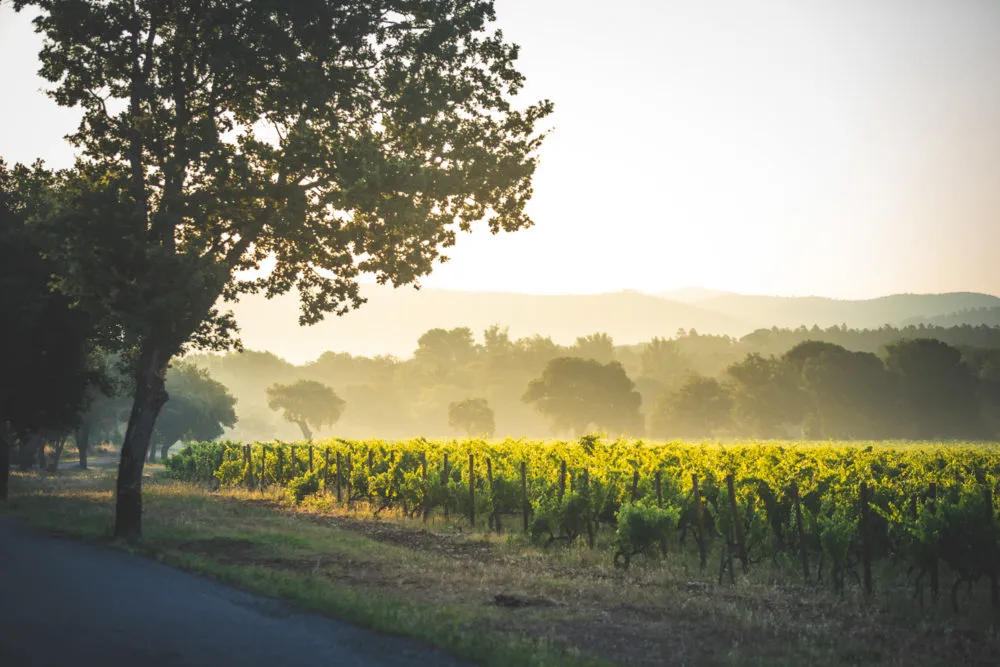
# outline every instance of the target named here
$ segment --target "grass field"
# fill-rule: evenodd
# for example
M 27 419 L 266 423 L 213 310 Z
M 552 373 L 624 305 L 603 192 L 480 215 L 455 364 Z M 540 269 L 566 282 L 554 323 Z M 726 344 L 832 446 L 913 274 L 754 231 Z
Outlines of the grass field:
M 292 600 L 304 607 L 380 630 L 423 640 L 485 665 L 805 665 L 988 665 L 1000 661 L 1000 644 L 982 600 L 955 615 L 946 604 L 917 606 L 906 584 L 885 588 L 867 605 L 855 587 L 838 597 L 827 588 L 789 584 L 786 572 L 761 566 L 740 577 L 735 586 L 717 584 L 713 572 L 703 572 L 689 555 L 639 562 L 627 571 L 614 567 L 604 550 L 590 550 L 584 545 L 545 549 L 533 547 L 518 533 L 502 536 L 463 533 L 460 521 L 435 518 L 427 525 L 389 512 L 375 522 L 363 506 L 350 511 L 321 496 L 300 507 L 289 506 L 281 491 L 219 490 L 165 479 L 154 465 L 145 492 L 145 538 L 140 554 L 263 593 Z M 98 542 L 107 542 L 113 511 L 113 469 L 65 470 L 54 476 L 15 474 L 11 505 L 3 510 L 47 529 Z

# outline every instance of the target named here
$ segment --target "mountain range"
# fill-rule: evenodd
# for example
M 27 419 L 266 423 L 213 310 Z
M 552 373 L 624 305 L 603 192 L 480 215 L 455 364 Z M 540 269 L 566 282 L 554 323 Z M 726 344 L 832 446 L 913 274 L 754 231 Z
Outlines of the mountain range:
M 644 342 L 655 336 L 672 337 L 680 329 L 696 329 L 699 333 L 741 336 L 759 328 L 845 325 L 853 329 L 922 324 L 953 326 L 966 323 L 1000 325 L 1000 297 L 981 293 L 901 294 L 865 300 L 846 300 L 818 297 L 782 297 L 735 294 L 692 288 L 655 294 L 627 291 L 587 295 L 544 295 L 382 287 L 365 284 L 361 289 L 368 303 L 342 317 L 330 317 L 313 327 L 299 327 L 296 296 L 288 295 L 269 300 L 251 295 L 233 307 L 241 328 L 243 344 L 249 349 L 267 350 L 296 363 L 312 360 L 327 350 L 372 356 L 386 353 L 406 358 L 412 354 L 419 336 L 429 329 L 468 326 L 479 336 L 492 324 L 508 327 L 511 337 L 547 335 L 559 344 L 570 344 L 579 336 L 601 331 L 610 334 L 618 345 Z

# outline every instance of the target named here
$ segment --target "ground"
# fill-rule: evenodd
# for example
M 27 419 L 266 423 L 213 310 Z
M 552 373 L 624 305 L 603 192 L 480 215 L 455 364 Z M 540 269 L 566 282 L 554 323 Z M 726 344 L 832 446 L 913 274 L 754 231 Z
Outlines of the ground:
M 371 520 L 362 506 L 350 511 L 321 498 L 306 509 L 289 507 L 279 494 L 206 489 L 150 476 L 146 482 L 145 539 L 140 553 L 265 594 L 291 600 L 302 607 L 386 632 L 425 641 L 478 664 L 497 665 L 954 665 L 994 665 L 1000 663 L 1000 645 L 982 596 L 964 600 L 962 613 L 919 605 L 906 581 L 879 594 L 867 605 L 852 587 L 842 599 L 821 585 L 801 585 L 790 568 L 777 564 L 758 564 L 734 586 L 717 584 L 717 555 L 704 573 L 693 560 L 674 554 L 665 561 L 640 559 L 627 571 L 613 567 L 609 552 L 580 545 L 543 550 L 529 546 L 518 531 L 500 536 L 464 532 L 460 520 L 422 522 L 394 516 Z M 21 474 L 13 480 L 13 508 L 6 510 L 39 526 L 93 540 L 106 541 L 112 516 L 112 468 L 42 477 Z

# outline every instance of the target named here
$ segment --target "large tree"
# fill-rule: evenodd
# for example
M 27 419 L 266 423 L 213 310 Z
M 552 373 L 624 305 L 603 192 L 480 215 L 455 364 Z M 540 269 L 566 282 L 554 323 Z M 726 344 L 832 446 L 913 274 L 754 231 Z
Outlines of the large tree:
M 487 438 L 492 437 L 495 430 L 495 416 L 486 399 L 480 398 L 472 398 L 449 403 L 449 425 L 453 428 L 462 430 L 470 437 L 477 435 L 486 435 Z
M 663 439 L 687 437 L 710 437 L 718 430 L 729 426 L 732 407 L 732 398 L 728 390 L 716 379 L 695 375 L 691 375 L 675 389 L 665 389 L 657 399 L 649 415 L 650 435 Z
M 135 394 L 119 465 L 114 535 L 131 539 L 141 537 L 141 472 L 157 416 L 168 397 L 163 383 L 170 360 L 187 345 L 225 346 L 233 342 L 233 322 L 217 309 L 216 302 L 259 290 L 270 296 L 298 289 L 303 325 L 362 304 L 356 277 L 369 272 L 381 283 L 408 284 L 427 274 L 459 231 L 485 219 L 493 232 L 518 230 L 531 224 L 525 212 L 541 136 L 534 127 L 552 108 L 547 101 L 519 110 L 511 102 L 524 81 L 514 65 L 518 50 L 490 26 L 495 17 L 492 0 L 170 0 L 14 0 L 14 7 L 37 6 L 36 28 L 44 37 L 41 74 L 55 85 L 50 93 L 59 104 L 83 108 L 83 121 L 71 139 L 83 158 L 70 185 L 78 195 L 61 217 L 63 290 L 114 325 L 113 339 L 135 355 Z
M 791 361 L 750 353 L 742 361 L 730 365 L 726 370 L 732 389 L 734 404 L 733 416 L 736 423 L 745 433 L 758 437 L 777 437 L 787 435 L 789 426 L 800 422 L 806 413 L 807 403 L 795 366 Z
M 52 174 L 37 165 L 31 168 L 20 165 L 10 168 L 0 159 L 0 323 L 4 344 L 0 354 L 0 501 L 7 498 L 11 446 L 14 438 L 19 439 L 23 462 L 30 466 L 39 453 L 44 457 L 45 434 L 64 441 L 65 436 L 77 423 L 84 400 L 86 388 L 93 378 L 89 357 L 91 324 L 86 314 L 75 308 L 69 299 L 50 288 L 50 277 L 56 267 L 43 256 L 46 249 L 44 236 L 39 236 L 36 223 L 48 215 L 57 195 Z
M 335 424 L 341 417 L 346 403 L 329 387 L 313 380 L 300 380 L 290 384 L 275 384 L 267 389 L 268 405 L 272 410 L 281 411 L 284 419 L 299 426 L 304 438 L 308 440 L 312 440 L 312 429 Z
M 639 434 L 642 430 L 642 418 L 640 412 L 641 398 L 619 362 L 602 364 L 594 360 L 575 357 L 560 357 L 549 362 L 539 378 L 532 380 L 522 398 L 524 402 L 534 404 L 537 410 L 550 419 L 556 431 L 573 431 L 575 435 L 581 435 L 592 427 L 618 434 Z
M 977 396 L 980 382 L 973 371 L 963 360 L 959 350 L 939 340 L 918 338 L 898 341 L 886 347 L 886 365 L 897 380 L 906 423 L 912 429 L 906 436 L 925 439 L 944 438 L 982 438 L 986 436 L 986 424 L 980 411 Z
M 161 458 L 165 459 L 171 446 L 181 440 L 212 440 L 221 436 L 226 428 L 232 428 L 238 422 L 235 410 L 236 401 L 225 386 L 212 378 L 207 371 L 188 362 L 172 365 L 165 382 L 169 397 L 158 419 L 154 430 L 152 446 L 149 451 L 149 460 L 155 460 L 156 448 L 160 449 Z

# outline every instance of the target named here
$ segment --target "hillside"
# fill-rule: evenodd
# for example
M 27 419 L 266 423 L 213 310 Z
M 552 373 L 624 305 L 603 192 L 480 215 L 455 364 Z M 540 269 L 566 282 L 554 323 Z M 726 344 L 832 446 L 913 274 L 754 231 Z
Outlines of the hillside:
M 965 323 L 961 313 L 975 309 L 1000 307 L 1000 298 L 990 295 L 975 293 L 951 293 L 926 295 L 908 294 L 891 295 L 867 300 L 842 300 L 820 297 L 779 297 L 730 294 L 699 300 L 696 306 L 752 324 L 754 328 L 813 326 L 826 327 L 845 324 L 851 328 L 876 328 L 887 324 L 895 326 L 935 322 L 937 318 L 950 317 L 949 326 Z
M 556 343 L 570 344 L 579 336 L 601 331 L 608 333 L 620 344 L 643 342 L 655 336 L 673 336 L 679 328 L 695 328 L 699 331 L 739 335 L 753 328 L 739 319 L 690 305 L 636 292 L 624 292 L 590 295 L 535 295 L 508 293 L 483 293 L 424 289 L 417 291 L 409 288 L 397 289 L 365 285 L 362 293 L 370 300 L 363 307 L 342 317 L 332 317 L 312 327 L 299 327 L 297 323 L 297 301 L 291 295 L 267 301 L 261 297 L 247 297 L 234 308 L 242 330 L 243 341 L 248 348 L 271 351 L 292 361 L 312 360 L 328 349 L 366 355 L 390 354 L 406 357 L 414 351 L 418 337 L 430 328 L 471 327 L 479 338 L 484 329 L 496 323 L 509 328 L 513 337 L 538 335 L 551 336 Z
M 579 336 L 601 331 L 610 334 L 619 345 L 643 342 L 655 336 L 672 337 L 680 327 L 706 333 L 741 336 L 758 328 L 841 325 L 862 329 L 923 322 L 957 324 L 993 321 L 997 314 L 981 309 L 1000 308 L 1000 298 L 975 292 L 934 295 L 895 295 L 869 300 L 853 301 L 814 297 L 777 297 L 724 294 L 688 289 L 683 296 L 703 296 L 693 304 L 632 291 L 590 295 L 538 295 L 382 287 L 364 284 L 362 292 L 370 301 L 360 309 L 340 318 L 332 317 L 313 327 L 298 327 L 295 296 L 275 298 L 248 297 L 234 308 L 248 348 L 271 351 L 294 362 L 311 360 L 328 350 L 367 355 L 390 354 L 407 358 L 415 348 L 417 338 L 430 328 L 468 326 L 478 335 L 493 323 L 509 327 L 512 337 L 548 335 L 557 343 L 570 344 Z

